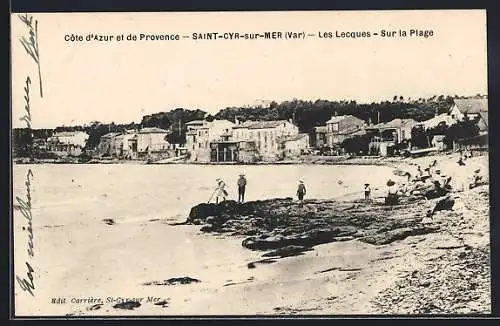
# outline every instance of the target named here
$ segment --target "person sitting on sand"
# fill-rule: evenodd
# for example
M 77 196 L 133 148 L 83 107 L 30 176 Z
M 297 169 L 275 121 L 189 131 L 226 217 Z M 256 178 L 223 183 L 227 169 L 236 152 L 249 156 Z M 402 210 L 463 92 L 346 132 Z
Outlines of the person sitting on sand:
M 216 190 L 216 204 L 220 203 L 219 202 L 219 198 L 223 199 L 221 201 L 221 202 L 226 200 L 228 193 L 225 188 L 226 186 L 225 182 L 222 179 L 218 178 L 216 179 L 217 185 L 215 192 Z
M 469 189 L 471 189 L 479 185 L 479 184 L 482 180 L 482 176 L 478 173 L 480 173 L 480 169 L 476 169 L 474 172 L 472 179 L 472 181 L 469 185 Z
M 297 195 L 300 205 L 301 207 L 303 203 L 303 199 L 306 193 L 306 188 L 303 181 L 301 180 L 299 180 L 299 182 L 297 190 Z
M 423 171 L 421 169 L 420 165 L 418 165 L 417 170 L 417 175 L 420 179 L 423 175 Z
M 407 181 L 409 182 L 410 181 L 412 176 L 411 175 L 409 172 L 406 172 L 402 175 L 407 177 Z
M 398 191 L 396 187 L 395 188 L 396 183 L 393 180 L 389 179 L 386 184 L 387 184 L 387 195 L 385 199 L 385 204 L 388 205 L 394 205 L 398 204 L 399 200 L 398 194 L 397 193 Z
M 370 197 L 371 191 L 370 184 L 366 183 L 364 185 L 364 198 L 366 202 L 370 202 L 371 201 Z

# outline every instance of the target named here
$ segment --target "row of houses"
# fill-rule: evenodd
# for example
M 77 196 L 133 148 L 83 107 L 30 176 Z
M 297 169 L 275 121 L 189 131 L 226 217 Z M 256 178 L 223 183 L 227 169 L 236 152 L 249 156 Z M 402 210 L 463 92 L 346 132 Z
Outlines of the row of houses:
M 423 122 L 418 122 L 412 119 L 395 119 L 386 123 L 371 124 L 352 115 L 333 116 L 322 126 L 314 127 L 311 137 L 307 134 L 299 132 L 299 128 L 290 120 L 263 121 L 249 121 L 241 122 L 237 119 L 233 122 L 226 120 L 194 120 L 185 124 L 187 129 L 185 146 L 169 143 L 167 137 L 172 131 L 154 127 L 130 130 L 120 133 L 111 132 L 102 136 L 96 149 L 91 152 L 93 156 L 131 159 L 182 155 L 187 154 L 190 161 L 197 162 L 239 162 L 272 161 L 296 157 L 307 152 L 312 148 L 322 148 L 339 149 L 345 140 L 356 136 L 369 134 L 370 138 L 370 152 L 384 156 L 396 145 L 405 144 L 411 149 L 412 128 L 419 126 L 428 129 L 444 124 L 450 126 L 468 116 L 472 119 L 479 117 L 480 134 L 484 137 L 488 130 L 488 110 L 487 99 L 456 99 L 448 111 Z M 82 154 L 89 137 L 87 133 L 80 131 L 59 132 L 36 146 L 61 156 L 78 156 Z M 434 137 L 432 146 L 440 147 L 438 143 L 444 137 Z
M 236 162 L 273 161 L 281 159 L 296 157 L 309 149 L 309 135 L 299 133 L 299 128 L 290 121 L 285 120 L 269 121 L 247 121 L 240 123 L 237 118 L 235 123 L 227 120 L 216 120 L 212 121 L 198 120 L 187 123 L 186 146 L 191 161 L 202 162 Z
M 135 159 L 141 157 L 149 157 L 153 155 L 170 154 L 173 152 L 178 151 L 180 147 L 169 143 L 166 138 L 170 132 L 163 129 L 153 127 L 151 128 L 143 128 L 139 130 L 128 130 L 121 133 L 111 132 L 101 136 L 97 148 L 93 149 L 87 149 L 89 155 L 101 157 L 113 157 L 129 159 Z M 46 140 L 40 139 L 35 140 L 34 145 L 38 149 L 50 152 L 58 156 L 78 156 L 82 155 L 86 147 L 89 136 L 86 132 L 80 131 L 66 131 L 64 132 L 57 132 Z
M 176 144 L 172 144 L 167 140 L 167 136 L 172 132 L 170 131 L 155 127 L 150 127 L 137 130 L 128 130 L 121 133 L 112 132 L 102 136 L 96 150 L 96 156 L 105 157 L 114 157 L 128 159 L 146 158 L 157 157 L 174 156 L 179 155 L 180 146 Z
M 374 125 L 368 124 L 363 120 L 351 115 L 335 116 L 326 122 L 326 126 L 318 126 L 313 129 L 313 146 L 316 148 L 338 148 L 344 140 L 359 135 L 370 134 L 370 151 L 383 156 L 388 155 L 388 149 L 404 143 L 408 144 L 408 149 L 411 149 L 412 129 L 418 126 L 428 129 L 434 128 L 443 124 L 450 126 L 464 119 L 466 116 L 471 119 L 479 118 L 478 125 L 481 135 L 487 134 L 488 128 L 488 110 L 487 99 L 481 98 L 471 98 L 467 99 L 455 99 L 449 110 L 426 121 L 420 122 L 410 119 L 395 119 L 391 121 Z M 432 146 L 442 148 L 443 144 L 444 135 L 434 137 L 434 142 Z

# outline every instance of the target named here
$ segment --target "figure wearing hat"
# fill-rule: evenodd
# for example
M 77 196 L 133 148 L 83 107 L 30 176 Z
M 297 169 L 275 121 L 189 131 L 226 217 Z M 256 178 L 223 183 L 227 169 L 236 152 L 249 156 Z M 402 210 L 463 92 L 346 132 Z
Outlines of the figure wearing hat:
M 216 200 L 216 204 L 220 203 L 219 202 L 219 198 L 223 199 L 221 201 L 221 202 L 226 200 L 226 198 L 228 194 L 226 190 L 225 189 L 226 185 L 224 181 L 222 179 L 218 178 L 216 179 L 217 185 L 217 186 L 215 190 Z
M 238 202 L 242 203 L 244 202 L 245 190 L 246 189 L 247 181 L 244 174 L 240 174 L 237 182 L 238 190 Z
M 305 196 L 306 192 L 306 188 L 303 181 L 301 180 L 299 180 L 299 182 L 297 190 L 297 196 L 300 203 L 300 205 L 302 205 L 304 196 Z
M 370 198 L 371 190 L 370 185 L 369 183 L 365 183 L 364 186 L 364 197 L 366 202 L 370 202 L 371 201 Z

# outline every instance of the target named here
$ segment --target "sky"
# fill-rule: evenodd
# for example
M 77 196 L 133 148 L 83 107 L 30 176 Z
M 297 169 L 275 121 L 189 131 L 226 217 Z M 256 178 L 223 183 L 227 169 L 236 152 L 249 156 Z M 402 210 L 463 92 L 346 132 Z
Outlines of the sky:
M 280 102 L 295 99 L 355 100 L 359 102 L 390 100 L 394 95 L 416 98 L 438 95 L 464 95 L 487 94 L 486 12 L 482 10 L 425 11 L 264 12 L 186 13 L 45 13 L 32 15 L 38 22 L 40 65 L 44 95 L 40 98 L 37 66 L 21 45 L 19 38 L 28 34 L 27 28 L 16 15 L 11 15 L 12 83 L 12 124 L 14 128 L 27 126 L 21 119 L 25 112 L 24 85 L 28 75 L 32 81 L 29 93 L 32 128 L 53 128 L 57 126 L 85 124 L 94 121 L 122 123 L 137 122 L 145 115 L 177 108 L 199 109 L 214 113 L 226 107 L 248 105 L 260 100 Z M 104 35 L 151 34 L 160 35 L 171 34 L 190 35 L 194 33 L 218 32 L 261 33 L 266 31 L 301 32 L 315 35 L 300 39 L 262 40 L 211 40 L 147 41 L 77 42 L 65 41 L 65 36 L 73 34 L 85 36 L 91 33 Z M 380 30 L 433 30 L 433 37 L 380 37 Z M 373 35 L 368 38 L 319 38 L 317 34 L 365 31 Z

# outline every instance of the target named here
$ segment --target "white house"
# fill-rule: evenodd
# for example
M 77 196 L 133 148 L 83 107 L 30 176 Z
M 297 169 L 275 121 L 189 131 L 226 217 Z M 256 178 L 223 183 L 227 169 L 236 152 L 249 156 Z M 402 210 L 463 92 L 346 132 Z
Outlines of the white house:
M 453 104 L 449 110 L 448 113 L 451 117 L 458 120 L 462 120 L 466 116 L 471 119 L 473 119 L 479 116 L 479 120 L 478 124 L 481 133 L 486 133 L 488 130 L 488 98 L 467 98 L 465 99 L 455 99 Z
M 232 129 L 235 124 L 233 122 L 226 120 L 216 120 L 210 121 L 196 120 L 191 122 L 186 123 L 188 130 L 186 134 L 186 146 L 187 150 L 190 155 L 190 159 L 194 161 L 205 162 L 209 162 L 210 160 L 211 150 L 210 143 L 219 139 L 224 135 L 232 133 Z
M 446 124 L 444 125 L 450 126 L 458 122 L 458 118 L 454 118 L 450 113 L 443 113 L 423 122 L 422 123 L 422 124 L 425 129 L 429 129 L 434 128 L 441 124 Z
M 358 118 L 352 115 L 343 115 L 341 116 L 334 116 L 326 122 L 326 141 L 329 147 L 334 147 L 334 145 L 342 143 L 344 140 L 353 136 L 353 134 L 358 133 L 365 128 L 365 124 L 364 120 Z
M 233 139 L 236 141 L 251 141 L 255 143 L 258 152 L 262 160 L 275 160 L 281 156 L 283 152 L 283 143 L 287 137 L 299 135 L 299 130 L 297 126 L 289 121 L 285 120 L 279 120 L 277 121 L 249 121 L 233 126 Z
M 283 152 L 285 157 L 296 157 L 304 153 L 304 151 L 308 149 L 310 140 L 309 135 L 304 133 L 300 133 L 300 134 L 292 136 L 286 137 L 283 143 Z
M 114 145 L 113 147 L 114 153 L 112 153 L 118 157 L 135 158 L 135 154 L 137 153 L 137 146 L 134 146 L 133 139 L 137 139 L 138 130 L 128 130 L 124 133 L 114 137 Z
M 99 156 L 111 156 L 116 153 L 116 145 L 115 138 L 120 134 L 115 132 L 110 132 L 100 137 L 100 141 L 98 145 L 98 150 Z
M 166 130 L 154 127 L 149 127 L 147 128 L 143 128 L 138 132 L 137 137 L 137 149 L 138 153 L 143 154 L 155 152 L 162 152 L 167 151 L 170 147 L 170 143 L 166 139 L 166 137 L 170 132 Z
M 80 131 L 73 131 L 69 132 L 60 132 L 56 133 L 52 136 L 47 139 L 47 149 L 52 152 L 58 155 L 63 156 L 71 155 L 73 156 L 77 156 L 81 155 L 89 137 L 87 133 Z

